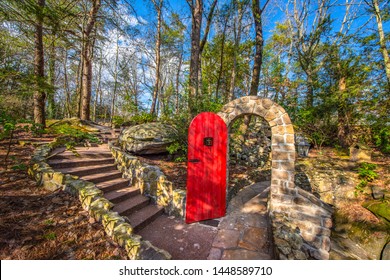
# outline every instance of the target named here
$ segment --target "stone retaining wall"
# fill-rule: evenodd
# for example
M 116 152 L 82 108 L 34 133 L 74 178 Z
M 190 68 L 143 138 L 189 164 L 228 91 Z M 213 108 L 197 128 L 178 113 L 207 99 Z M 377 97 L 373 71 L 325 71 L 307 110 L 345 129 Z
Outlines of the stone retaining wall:
M 133 234 L 133 228 L 125 219 L 116 212 L 111 211 L 114 205 L 108 200 L 103 197 L 103 192 L 99 189 L 93 183 L 82 180 L 75 176 L 54 171 L 46 161 L 52 149 L 51 145 L 43 145 L 36 148 L 28 171 L 29 175 L 37 181 L 39 186 L 42 186 L 47 189 L 53 191 L 61 189 L 69 193 L 74 196 L 79 198 L 83 208 L 97 221 L 102 223 L 105 231 L 111 238 L 121 246 L 125 248 L 130 259 L 134 260 L 151 259 L 155 260 L 164 259 L 172 259 L 169 253 L 154 246 L 148 241 L 144 241 L 141 236 Z
M 256 96 L 247 96 L 235 100 L 225 105 L 218 114 L 225 122 L 228 127 L 239 117 L 245 115 L 256 115 L 265 119 L 271 127 L 272 136 L 271 147 L 272 166 L 271 173 L 271 185 L 268 203 L 268 210 L 272 225 L 275 248 L 275 255 L 282 259 L 329 259 L 332 208 L 310 193 L 299 188 L 294 184 L 295 158 L 294 128 L 288 115 L 282 107 L 268 99 L 263 99 Z
M 141 163 L 138 158 L 123 151 L 110 142 L 109 147 L 117 164 L 117 168 L 125 175 L 123 176 L 131 181 L 131 185 L 140 189 L 141 193 L 149 197 L 158 205 L 162 206 L 167 214 L 176 216 L 181 218 L 185 218 L 185 206 L 186 190 L 174 189 L 172 182 L 168 181 L 165 175 L 157 166 L 153 166 Z

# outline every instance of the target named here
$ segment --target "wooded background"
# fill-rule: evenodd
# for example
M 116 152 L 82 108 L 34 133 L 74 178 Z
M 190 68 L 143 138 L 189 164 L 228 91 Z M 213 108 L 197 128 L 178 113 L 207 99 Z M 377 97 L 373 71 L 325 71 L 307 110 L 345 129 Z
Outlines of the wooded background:
M 312 0 L 261 1 L 257 0 L 189 0 L 185 1 L 151 0 L 138 1 L 124 0 L 2 0 L 0 6 L 0 109 L 3 120 L 9 117 L 20 120 L 30 120 L 45 127 L 45 120 L 73 117 L 119 125 L 125 121 L 142 121 L 158 119 L 176 124 L 181 120 L 187 125 L 190 118 L 203 111 L 218 111 L 222 105 L 236 98 L 247 95 L 255 95 L 272 99 L 288 111 L 298 132 L 305 134 L 315 145 L 336 145 L 347 147 L 357 141 L 378 147 L 385 152 L 390 152 L 390 62 L 389 58 L 390 10 L 389 0 Z

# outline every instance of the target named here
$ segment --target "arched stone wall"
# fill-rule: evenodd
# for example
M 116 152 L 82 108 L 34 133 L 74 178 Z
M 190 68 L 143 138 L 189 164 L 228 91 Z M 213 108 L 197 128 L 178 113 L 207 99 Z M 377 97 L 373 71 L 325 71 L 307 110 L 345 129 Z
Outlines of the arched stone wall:
M 228 127 L 237 118 L 244 115 L 256 115 L 262 117 L 269 123 L 272 133 L 272 142 L 271 149 L 272 161 L 270 194 L 268 204 L 268 209 L 272 227 L 276 254 L 281 259 L 328 259 L 330 247 L 330 233 L 332 208 L 313 195 L 295 186 L 294 181 L 295 157 L 296 157 L 293 126 L 287 113 L 282 107 L 269 99 L 263 99 L 256 96 L 245 96 L 226 104 L 218 114 L 224 120 Z

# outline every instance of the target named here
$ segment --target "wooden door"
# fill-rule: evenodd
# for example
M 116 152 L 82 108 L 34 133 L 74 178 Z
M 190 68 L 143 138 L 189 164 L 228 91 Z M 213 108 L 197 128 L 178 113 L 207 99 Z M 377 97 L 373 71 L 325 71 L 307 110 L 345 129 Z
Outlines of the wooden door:
M 209 112 L 205 112 L 196 116 L 192 121 L 189 128 L 188 137 L 188 153 L 187 176 L 186 220 L 189 223 L 221 217 L 225 215 L 226 207 L 226 175 L 227 153 L 227 127 L 225 123 L 218 115 Z

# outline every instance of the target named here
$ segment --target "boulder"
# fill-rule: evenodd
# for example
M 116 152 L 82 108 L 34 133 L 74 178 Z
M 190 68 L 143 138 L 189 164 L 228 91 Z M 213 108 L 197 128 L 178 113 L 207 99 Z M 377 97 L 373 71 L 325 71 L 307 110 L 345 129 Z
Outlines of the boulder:
M 390 260 L 390 242 L 388 243 L 387 243 L 382 252 L 382 254 L 381 259 L 384 260 Z
M 122 130 L 118 140 L 120 145 L 122 149 L 135 154 L 141 155 L 154 154 L 158 154 L 162 153 L 167 152 L 166 148 L 175 141 L 175 136 L 178 134 L 175 128 L 169 125 L 156 122 L 152 122 L 138 125 L 126 128 Z
M 371 161 L 371 154 L 372 152 L 370 148 L 369 147 L 362 144 L 355 144 L 350 147 L 350 160 L 354 162 L 358 162 Z

